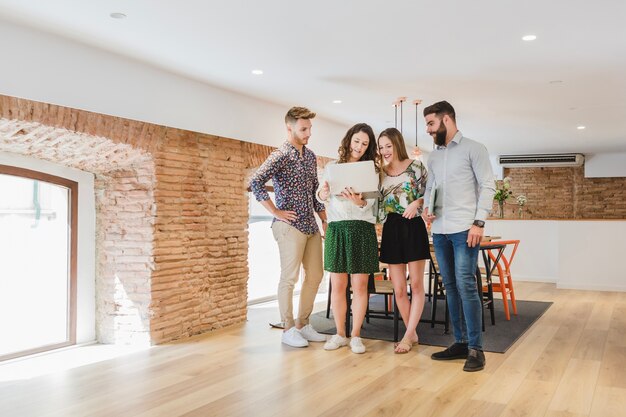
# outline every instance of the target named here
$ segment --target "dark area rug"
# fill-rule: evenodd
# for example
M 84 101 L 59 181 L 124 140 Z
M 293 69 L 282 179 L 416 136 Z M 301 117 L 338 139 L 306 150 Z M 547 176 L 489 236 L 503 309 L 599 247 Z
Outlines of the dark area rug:
M 485 331 L 483 335 L 483 347 L 485 351 L 503 353 L 522 335 L 527 331 L 538 318 L 542 316 L 552 303 L 548 302 L 530 301 L 517 300 L 518 315 L 511 314 L 511 320 L 506 321 L 503 309 L 503 302 L 499 299 L 495 299 L 495 325 L 491 325 L 489 311 L 485 308 Z M 454 342 L 453 332 L 451 326 L 448 334 L 444 334 L 444 324 L 437 324 L 432 329 L 430 323 L 420 322 L 417 329 L 420 340 L 420 344 L 447 347 Z M 369 323 L 364 323 L 360 335 L 365 338 L 393 341 L 393 319 L 371 318 Z M 310 321 L 314 328 L 321 333 L 332 334 L 336 333 L 332 312 L 329 319 L 326 318 L 326 311 L 312 314 Z M 377 310 L 383 310 L 383 295 L 373 295 L 370 300 L 370 308 Z M 444 300 L 439 300 L 437 308 L 437 320 L 443 320 L 445 311 Z M 427 301 L 424 308 L 423 319 L 430 319 L 431 309 L 431 303 Z M 399 337 L 401 338 L 405 330 L 401 318 L 399 324 Z

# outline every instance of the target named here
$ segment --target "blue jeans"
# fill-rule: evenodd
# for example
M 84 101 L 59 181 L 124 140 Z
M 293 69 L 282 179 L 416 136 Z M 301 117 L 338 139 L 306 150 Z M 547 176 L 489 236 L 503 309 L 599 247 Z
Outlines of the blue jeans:
M 467 343 L 469 348 L 482 350 L 482 303 L 479 296 L 476 280 L 476 271 L 480 246 L 469 247 L 467 243 L 468 231 L 449 234 L 433 234 L 433 242 L 436 256 L 446 292 L 449 312 L 453 328 L 456 343 Z

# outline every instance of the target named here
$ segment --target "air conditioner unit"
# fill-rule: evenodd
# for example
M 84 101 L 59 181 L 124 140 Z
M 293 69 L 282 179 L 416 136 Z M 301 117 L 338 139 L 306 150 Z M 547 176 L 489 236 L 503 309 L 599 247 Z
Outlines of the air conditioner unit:
M 578 167 L 583 165 L 584 161 L 584 154 L 570 153 L 572 154 L 536 154 L 514 155 L 499 155 L 499 163 L 502 167 L 509 168 L 540 167 Z

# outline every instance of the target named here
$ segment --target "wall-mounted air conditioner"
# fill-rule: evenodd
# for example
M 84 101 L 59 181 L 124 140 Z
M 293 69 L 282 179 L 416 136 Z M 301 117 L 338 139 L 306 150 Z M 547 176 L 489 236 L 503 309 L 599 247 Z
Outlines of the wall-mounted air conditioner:
M 578 167 L 583 165 L 584 161 L 584 154 L 571 153 L 569 154 L 536 154 L 514 155 L 500 155 L 498 161 L 501 166 L 507 168 L 541 167 Z

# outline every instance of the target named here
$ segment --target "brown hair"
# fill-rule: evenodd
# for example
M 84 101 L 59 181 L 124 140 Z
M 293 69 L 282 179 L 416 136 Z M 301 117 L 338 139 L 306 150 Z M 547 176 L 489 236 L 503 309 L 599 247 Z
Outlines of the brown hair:
M 456 123 L 456 118 L 455 111 L 452 105 L 446 101 L 441 101 L 424 108 L 423 113 L 424 117 L 430 114 L 436 114 L 437 117 L 440 118 L 444 115 L 448 115 Z
M 402 133 L 398 129 L 394 128 L 387 128 L 381 132 L 378 139 L 380 140 L 383 136 L 386 137 L 391 141 L 394 151 L 398 157 L 399 160 L 402 161 L 409 159 Z
M 339 158 L 338 163 L 343 163 L 347 162 L 350 152 L 350 148 L 352 137 L 359 132 L 363 132 L 367 134 L 369 141 L 368 146 L 360 161 L 366 161 L 370 160 L 374 161 L 377 173 L 379 169 L 379 159 L 377 153 L 376 139 L 372 128 L 368 124 L 362 123 L 358 123 L 349 129 L 344 137 L 338 150 Z
M 317 114 L 304 107 L 292 107 L 287 113 L 285 117 L 285 123 L 292 125 L 296 123 L 298 119 L 314 119 Z

